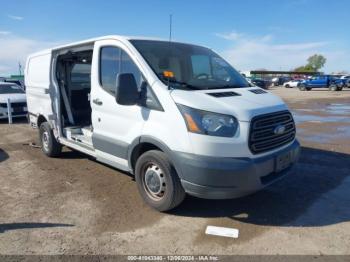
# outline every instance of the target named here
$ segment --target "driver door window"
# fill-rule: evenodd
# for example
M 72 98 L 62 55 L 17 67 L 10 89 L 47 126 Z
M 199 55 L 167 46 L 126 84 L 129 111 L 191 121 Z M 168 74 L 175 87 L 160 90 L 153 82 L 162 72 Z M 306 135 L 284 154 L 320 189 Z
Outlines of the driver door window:
M 116 82 L 116 78 L 117 76 L 120 72 L 120 55 L 121 51 L 120 48 L 116 47 L 107 46 L 101 48 L 100 61 L 100 81 L 102 88 L 113 95 L 115 94 Z
M 140 89 L 143 80 L 142 75 L 139 69 L 126 52 L 117 47 L 112 47 L 108 46 L 101 48 L 100 63 L 100 82 L 104 90 L 113 95 L 115 94 L 116 81 L 118 74 L 123 73 L 130 73 L 134 75 L 137 84 Z
M 118 74 L 123 73 L 132 73 L 134 76 L 137 84 L 140 89 L 143 80 L 142 75 L 139 69 L 126 52 L 117 47 L 106 46 L 101 48 L 100 61 L 100 81 L 102 88 L 113 95 L 115 94 L 116 81 Z
M 121 54 L 121 73 L 130 73 L 134 75 L 138 88 L 140 89 L 143 81 L 141 72 L 140 71 L 136 64 L 134 63 L 128 54 L 124 51 L 122 51 Z
M 111 95 L 115 97 L 116 86 L 116 82 L 118 74 L 123 73 L 130 73 L 134 75 L 139 91 L 143 90 L 145 92 L 146 98 L 143 105 L 149 108 L 158 110 L 162 110 L 162 108 L 158 101 L 156 97 L 151 90 L 138 67 L 127 53 L 121 49 L 117 47 L 113 46 L 105 46 L 101 48 L 100 55 L 100 83 L 101 87 Z

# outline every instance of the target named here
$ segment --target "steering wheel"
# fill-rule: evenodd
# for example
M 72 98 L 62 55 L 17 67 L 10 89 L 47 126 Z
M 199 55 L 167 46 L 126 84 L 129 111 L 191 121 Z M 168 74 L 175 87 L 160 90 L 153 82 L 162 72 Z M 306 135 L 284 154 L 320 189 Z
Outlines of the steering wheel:
M 202 73 L 195 76 L 195 78 L 199 80 L 202 79 L 209 79 L 209 75 L 205 73 Z

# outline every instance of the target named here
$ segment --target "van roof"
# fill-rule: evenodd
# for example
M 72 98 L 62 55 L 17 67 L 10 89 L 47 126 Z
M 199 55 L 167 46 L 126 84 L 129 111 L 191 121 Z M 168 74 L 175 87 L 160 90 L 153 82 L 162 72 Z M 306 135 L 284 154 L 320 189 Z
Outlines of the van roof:
M 65 45 L 58 46 L 51 49 L 52 50 L 60 49 L 70 47 L 81 45 L 81 44 L 92 43 L 96 41 L 101 40 L 113 39 L 122 41 L 135 40 L 161 40 L 166 41 L 166 40 L 159 38 L 144 37 L 136 36 L 132 36 L 112 35 L 106 35 L 108 36 L 104 36 L 93 38 L 88 39 L 67 44 Z
M 97 37 L 71 43 L 58 46 L 40 51 L 29 55 L 29 57 L 36 56 L 38 56 L 50 53 L 57 50 L 67 48 L 74 47 L 85 44 L 94 43 L 95 41 L 102 40 L 107 40 L 107 39 L 123 41 L 136 40 L 143 40 L 164 41 L 169 41 L 169 40 L 161 38 L 154 37 L 134 36 L 111 35 L 106 35 L 106 36 Z M 174 41 L 174 42 L 179 43 L 181 42 Z

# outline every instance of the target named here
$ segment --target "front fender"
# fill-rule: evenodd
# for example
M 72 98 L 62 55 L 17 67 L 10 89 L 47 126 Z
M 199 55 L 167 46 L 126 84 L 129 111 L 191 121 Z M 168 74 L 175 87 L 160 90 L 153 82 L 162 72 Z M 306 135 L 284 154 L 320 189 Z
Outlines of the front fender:
M 132 160 L 132 155 L 135 148 L 139 145 L 143 143 L 148 143 L 153 145 L 157 147 L 165 153 L 174 166 L 175 169 L 178 175 L 181 177 L 181 170 L 177 167 L 179 167 L 179 163 L 177 163 L 177 159 L 175 156 L 173 151 L 162 141 L 152 136 L 144 135 L 134 139 L 134 141 L 129 145 L 128 152 L 128 158 L 129 168 L 133 173 Z

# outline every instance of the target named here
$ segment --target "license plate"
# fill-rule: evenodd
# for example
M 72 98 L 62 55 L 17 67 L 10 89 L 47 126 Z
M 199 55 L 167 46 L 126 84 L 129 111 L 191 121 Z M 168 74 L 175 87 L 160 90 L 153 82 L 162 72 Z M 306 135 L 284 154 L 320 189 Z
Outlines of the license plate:
M 291 163 L 291 151 L 288 152 L 283 154 L 276 157 L 275 168 L 275 172 L 279 172 L 289 167 Z

